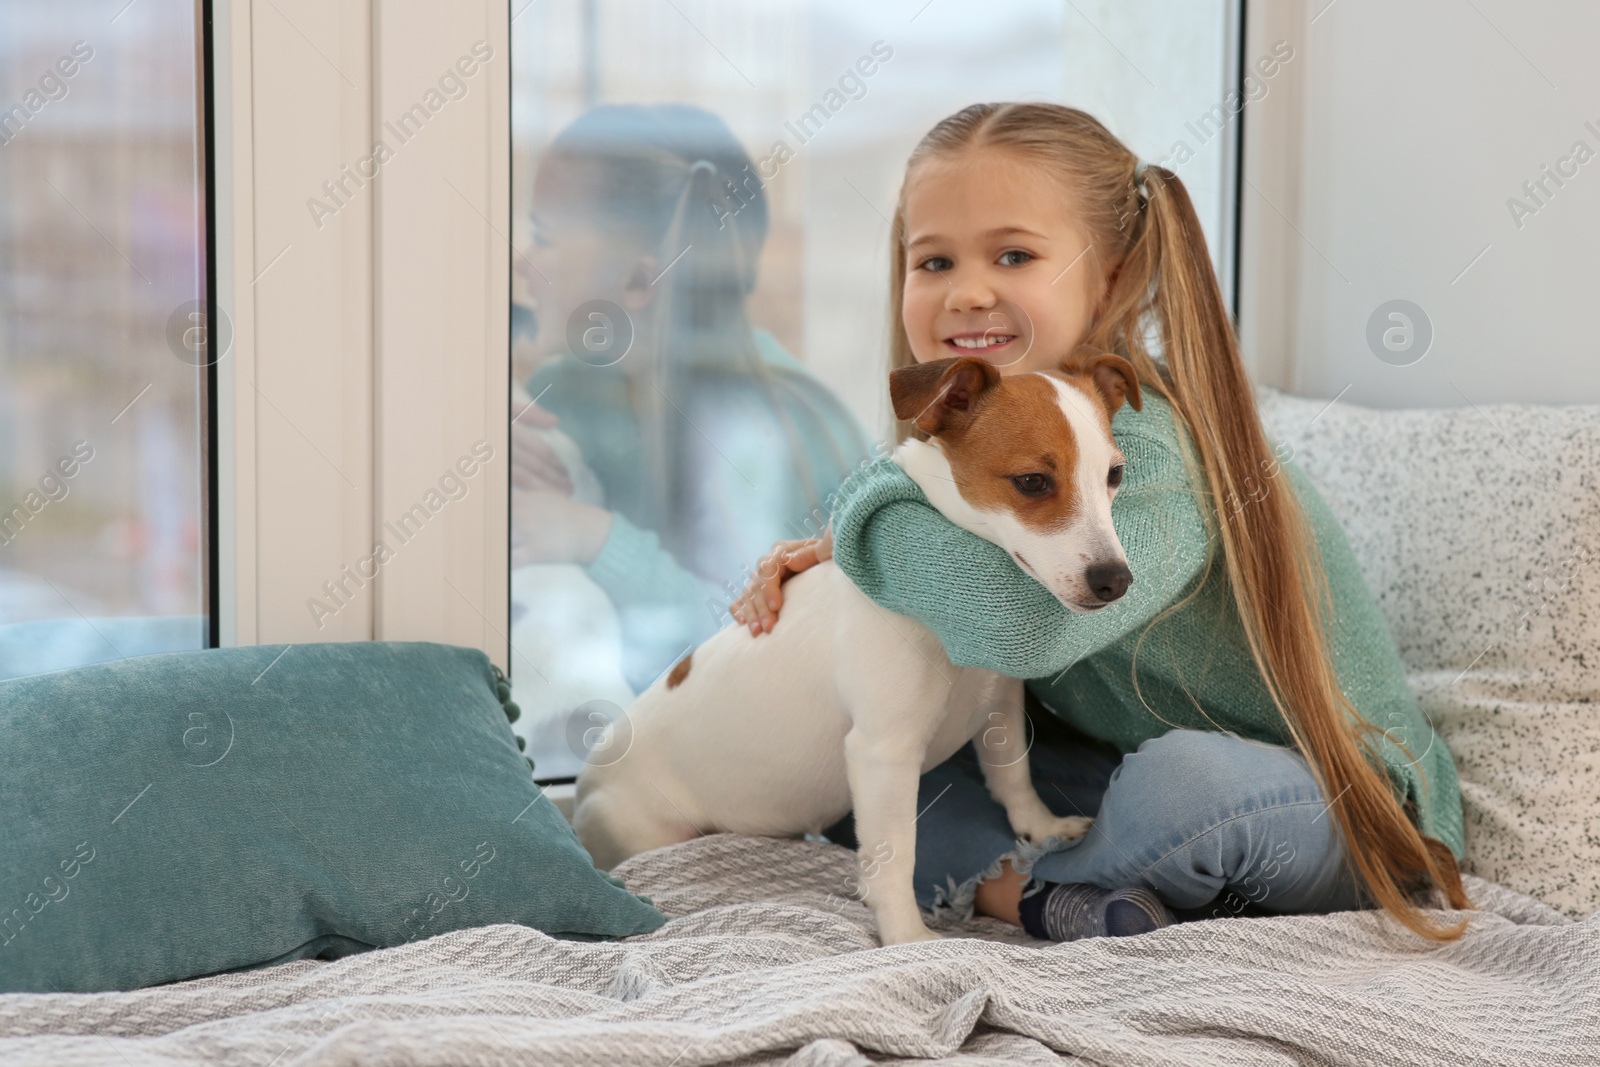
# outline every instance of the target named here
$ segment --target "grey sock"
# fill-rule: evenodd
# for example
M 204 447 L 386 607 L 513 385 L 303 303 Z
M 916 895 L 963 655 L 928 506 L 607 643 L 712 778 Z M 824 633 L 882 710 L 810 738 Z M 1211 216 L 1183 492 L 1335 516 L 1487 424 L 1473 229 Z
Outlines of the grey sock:
M 1102 914 L 1107 936 L 1131 936 L 1149 932 L 1173 924 L 1175 917 L 1154 892 L 1142 886 L 1117 889 L 1106 904 Z
M 1107 890 L 1088 883 L 1044 884 L 1035 890 L 1031 884 L 1019 907 L 1023 928 L 1033 936 L 1058 941 L 1069 941 L 1088 937 L 1137 935 L 1170 925 L 1174 920 L 1172 914 L 1151 890 L 1138 886 Z

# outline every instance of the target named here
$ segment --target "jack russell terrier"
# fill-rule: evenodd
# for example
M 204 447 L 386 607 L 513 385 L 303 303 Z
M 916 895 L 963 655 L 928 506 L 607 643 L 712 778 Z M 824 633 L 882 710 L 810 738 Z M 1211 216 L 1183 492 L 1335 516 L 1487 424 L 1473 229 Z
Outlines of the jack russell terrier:
M 918 779 L 982 733 L 980 759 L 988 789 L 1023 840 L 1073 843 L 1087 833 L 1092 819 L 1053 815 L 1033 787 L 1027 758 L 1022 681 L 978 668 L 954 666 L 930 629 L 879 608 L 829 560 L 787 580 L 782 617 L 767 636 L 731 624 L 695 649 L 636 699 L 608 730 L 631 729 L 625 758 L 588 762 L 577 777 L 574 826 L 579 839 L 602 870 L 640 852 L 719 831 L 776 837 L 820 832 L 854 809 L 864 899 L 875 915 L 882 945 L 932 939 L 913 895 Z M 1125 461 L 1110 432 L 1111 418 L 1124 402 L 1142 408 L 1137 378 L 1131 364 L 1116 355 L 1080 348 L 1053 370 L 1005 376 L 981 357 L 947 358 L 897 369 L 889 376 L 892 408 L 930 436 L 903 441 L 892 456 L 949 521 L 999 546 L 1071 611 L 1099 611 L 1122 596 L 1133 580 L 1110 513 Z

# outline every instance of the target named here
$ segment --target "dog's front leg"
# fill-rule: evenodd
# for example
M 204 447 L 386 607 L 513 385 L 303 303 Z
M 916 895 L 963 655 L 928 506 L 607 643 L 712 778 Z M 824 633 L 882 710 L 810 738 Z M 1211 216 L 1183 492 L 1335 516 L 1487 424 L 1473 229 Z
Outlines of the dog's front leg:
M 858 843 L 858 865 L 862 896 L 877 918 L 881 943 L 886 946 L 939 938 L 924 924 L 914 896 L 915 833 L 916 807 L 923 751 L 903 738 L 869 738 L 858 726 L 845 737 L 845 749 Z
M 991 796 L 1005 808 L 1012 830 L 1020 837 L 1036 844 L 1055 837 L 1064 845 L 1081 840 L 1092 824 L 1092 818 L 1077 816 L 1058 817 L 1044 804 L 1031 780 L 1022 681 L 1006 678 L 980 733 L 972 739 Z

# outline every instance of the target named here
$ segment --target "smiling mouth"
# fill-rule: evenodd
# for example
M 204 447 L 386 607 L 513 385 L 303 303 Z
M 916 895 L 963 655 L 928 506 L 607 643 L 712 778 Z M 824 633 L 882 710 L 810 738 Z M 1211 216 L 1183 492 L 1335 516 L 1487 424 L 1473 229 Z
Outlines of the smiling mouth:
M 983 352 L 994 351 L 1004 347 L 1016 339 L 1016 335 L 995 333 L 983 335 L 965 336 L 946 338 L 943 343 L 954 350 L 965 352 Z

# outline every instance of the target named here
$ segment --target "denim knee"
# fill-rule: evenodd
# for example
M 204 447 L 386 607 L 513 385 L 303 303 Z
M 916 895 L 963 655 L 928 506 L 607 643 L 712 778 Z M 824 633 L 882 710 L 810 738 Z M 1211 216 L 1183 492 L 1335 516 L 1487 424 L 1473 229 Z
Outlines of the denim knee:
M 1327 802 L 1305 759 L 1292 749 L 1226 733 L 1179 729 L 1148 740 L 1126 756 L 1103 802 L 1097 826 L 1118 843 L 1115 856 L 1084 855 L 1079 862 L 1098 884 L 1126 882 L 1131 876 L 1155 889 L 1171 907 L 1201 906 L 1227 887 L 1244 886 L 1244 897 L 1273 911 L 1339 911 L 1358 904 Z
M 1291 749 L 1218 731 L 1175 729 L 1141 743 L 1136 751 L 1127 754 L 1113 776 L 1117 796 L 1138 800 L 1141 822 L 1173 827 L 1234 816 L 1259 807 L 1313 800 L 1320 796 L 1303 758 Z

